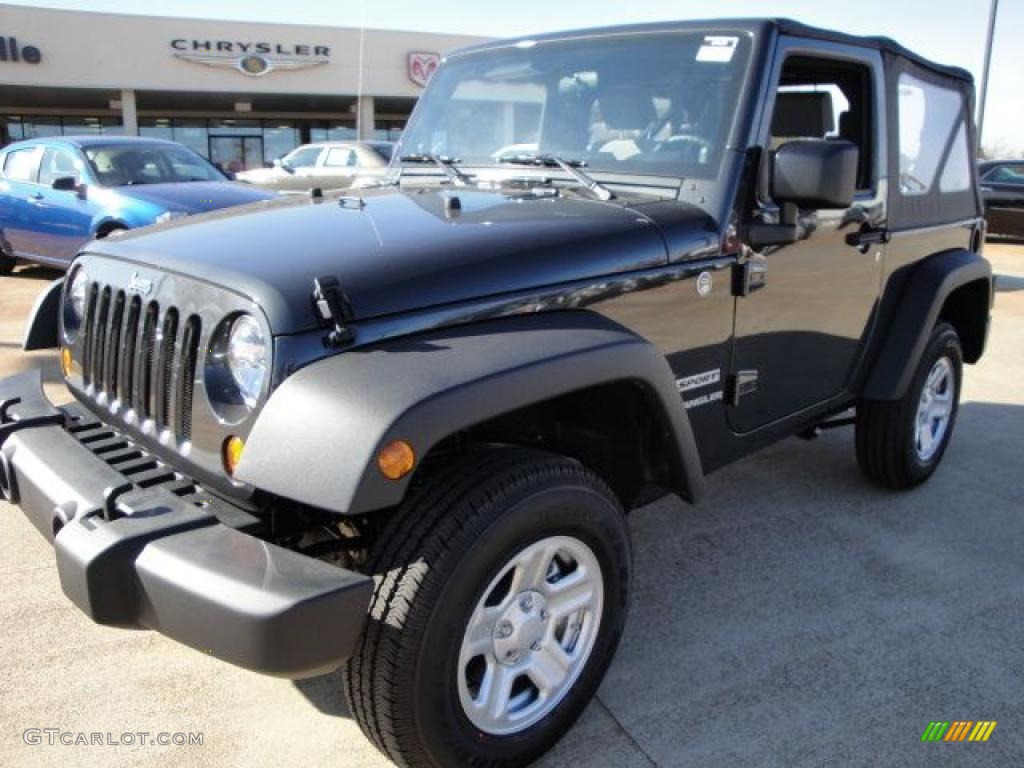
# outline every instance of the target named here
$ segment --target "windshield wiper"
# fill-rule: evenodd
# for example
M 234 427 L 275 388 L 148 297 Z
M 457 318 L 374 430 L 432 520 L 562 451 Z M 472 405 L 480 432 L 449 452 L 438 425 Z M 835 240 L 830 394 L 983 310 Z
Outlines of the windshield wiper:
M 598 199 L 604 201 L 610 200 L 615 197 L 614 193 L 581 169 L 586 163 L 581 160 L 568 160 L 556 155 L 544 154 L 520 153 L 499 158 L 499 162 L 512 164 L 533 165 L 548 167 L 558 167 L 571 176 Z
M 432 163 L 441 169 L 452 183 L 458 186 L 465 186 L 470 182 L 470 178 L 454 166 L 457 161 L 456 159 L 442 156 L 430 153 L 418 153 L 416 154 L 403 155 L 399 158 L 401 162 L 420 163 Z

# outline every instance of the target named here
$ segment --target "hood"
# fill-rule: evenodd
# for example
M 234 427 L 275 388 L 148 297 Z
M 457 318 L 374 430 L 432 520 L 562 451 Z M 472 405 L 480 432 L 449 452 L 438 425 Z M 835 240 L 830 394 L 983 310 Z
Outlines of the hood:
M 319 198 L 295 197 L 180 220 L 145 231 L 127 231 L 121 237 L 94 242 L 90 250 L 160 269 L 183 273 L 239 292 L 261 305 L 275 334 L 299 332 L 316 326 L 311 299 L 314 277 L 336 276 L 350 303 L 356 320 L 366 319 L 662 265 L 667 261 L 666 243 L 652 218 L 618 200 L 604 202 L 568 195 L 543 198 L 506 195 L 497 190 L 433 188 L 366 190 L 362 198 L 331 194 Z M 675 204 L 673 208 L 689 211 L 689 228 L 707 234 L 709 218 L 700 210 Z M 449 201 L 457 196 L 458 208 Z
M 273 198 L 275 194 L 238 183 L 227 181 L 206 181 L 131 185 L 118 188 L 118 194 L 122 197 L 149 203 L 165 209 L 197 213 Z
M 287 173 L 276 167 L 258 168 L 239 172 L 235 174 L 235 179 L 243 182 L 254 183 L 265 182 L 286 174 Z

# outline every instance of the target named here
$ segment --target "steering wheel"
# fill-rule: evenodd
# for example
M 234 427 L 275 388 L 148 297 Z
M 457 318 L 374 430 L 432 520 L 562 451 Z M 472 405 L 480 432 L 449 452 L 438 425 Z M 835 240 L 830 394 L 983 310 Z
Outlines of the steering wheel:
M 902 173 L 900 176 L 900 184 L 902 188 L 912 192 L 925 193 L 928 191 L 928 185 L 913 175 L 908 173 Z
M 678 149 L 680 145 L 696 145 L 702 153 L 711 151 L 713 147 L 712 142 L 700 136 L 693 134 L 676 134 L 661 142 L 652 150 L 656 153 Z

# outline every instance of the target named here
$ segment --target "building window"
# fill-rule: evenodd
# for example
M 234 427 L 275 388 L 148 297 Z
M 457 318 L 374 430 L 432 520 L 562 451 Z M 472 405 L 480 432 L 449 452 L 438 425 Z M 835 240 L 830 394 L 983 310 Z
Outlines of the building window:
M 246 119 L 224 118 L 222 119 L 213 119 L 209 121 L 209 134 L 212 136 L 240 136 L 245 135 L 258 136 L 262 134 L 262 129 L 261 121 L 253 119 Z
M 142 118 L 138 120 L 139 131 L 139 135 L 143 137 L 166 140 L 174 140 L 173 129 L 170 118 Z
M 264 145 L 264 163 L 269 166 L 277 158 L 281 157 L 289 152 L 301 143 L 301 139 L 299 130 L 292 121 L 264 121 L 263 133 Z
M 119 135 L 124 132 L 120 118 L 87 116 L 83 117 L 19 116 L 2 116 L 0 120 L 0 146 L 16 140 L 66 135 Z
M 343 121 L 318 121 L 311 124 L 310 129 L 310 142 L 315 142 L 352 140 L 356 138 L 355 120 L 345 120 Z
M 174 119 L 173 124 L 173 140 L 186 146 L 204 158 L 209 159 L 209 133 L 206 119 Z
M 0 147 L 8 143 L 20 140 L 24 138 L 23 126 L 21 118 L 16 116 L 8 116 L 2 118 L 2 122 L 0 122 Z
M 62 130 L 60 118 L 55 118 L 39 116 L 23 118 L 22 125 L 23 123 L 24 138 L 28 139 L 57 136 L 62 135 Z

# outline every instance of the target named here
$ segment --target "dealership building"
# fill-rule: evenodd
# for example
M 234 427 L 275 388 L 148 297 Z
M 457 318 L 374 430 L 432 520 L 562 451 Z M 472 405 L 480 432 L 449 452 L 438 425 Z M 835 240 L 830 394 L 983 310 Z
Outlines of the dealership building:
M 444 34 L 143 16 L 43 9 L 0 4 L 0 145 L 24 138 L 78 134 L 130 134 L 171 139 L 186 145 L 225 168 L 236 170 L 263 166 L 298 145 L 312 141 L 359 138 L 394 139 L 400 134 L 422 88 L 444 54 L 460 47 L 480 42 L 481 38 Z

